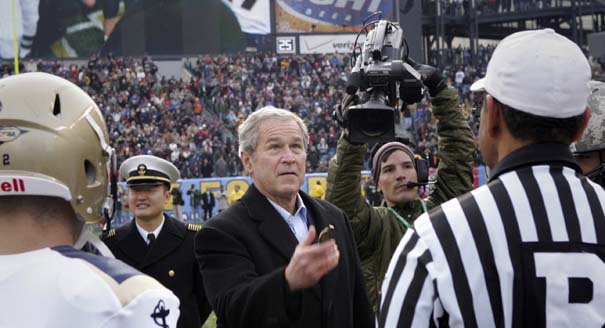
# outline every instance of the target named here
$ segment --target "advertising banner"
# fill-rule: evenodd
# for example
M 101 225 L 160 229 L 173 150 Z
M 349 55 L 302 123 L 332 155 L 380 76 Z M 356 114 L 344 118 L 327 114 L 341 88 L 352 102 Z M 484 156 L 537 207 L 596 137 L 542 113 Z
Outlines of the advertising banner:
M 267 34 L 271 33 L 270 8 L 270 1 L 244 0 L 223 0 L 223 3 L 231 9 L 235 13 L 242 31 L 243 33 L 258 34 Z
M 275 15 L 276 33 L 355 33 L 359 32 L 368 16 L 381 10 L 383 19 L 393 20 L 395 18 L 394 5 L 394 0 L 275 0 Z
M 0 30 L 0 42 L 4 33 L 8 35 L 12 50 L 12 35 L 10 27 L 14 18 L 16 26 L 33 26 L 34 36 L 23 34 L 26 42 L 31 43 L 31 51 L 26 54 L 34 58 L 88 58 L 93 54 L 100 53 L 126 56 L 159 55 L 173 56 L 241 52 L 252 49 L 263 51 L 274 49 L 274 41 L 271 37 L 271 2 L 258 0 L 107 0 L 98 1 L 48 0 L 22 2 L 32 6 L 21 8 L 31 14 L 11 16 L 10 10 L 3 10 L 4 6 L 0 6 L 0 27 L 6 26 L 10 28 Z M 0 59 L 12 56 L 10 50 L 7 56 L 0 52 Z M 0 3 L 11 3 L 11 0 L 0 0 Z
M 222 185 L 228 196 L 235 191 L 237 185 L 244 193 L 252 182 L 251 177 L 238 176 L 240 177 L 213 178 L 187 179 L 178 180 L 178 183 L 173 185 L 173 188 L 180 188 L 184 202 L 182 213 L 185 221 L 194 222 L 199 222 L 198 217 L 203 217 L 203 210 L 199 207 L 194 209 L 191 205 L 191 197 L 186 192 L 192 187 L 202 192 L 209 190 L 215 194 L 215 207 L 212 212 L 212 216 L 218 214 L 218 194 Z M 118 188 L 119 192 L 122 196 L 122 207 L 118 216 L 119 218 L 114 219 L 113 227 L 118 226 L 129 220 L 133 216 L 127 208 L 127 206 L 124 195 L 126 191 L 126 185 L 122 181 Z M 308 186 L 315 185 L 318 180 L 324 188 L 327 186 L 327 173 L 311 173 L 306 175 L 304 182 L 301 188 L 303 191 L 308 192 Z M 175 215 L 172 196 L 164 210 L 170 214 Z M 370 171 L 362 171 L 362 179 L 370 178 Z M 198 211 L 198 213 L 193 212 Z
M 203 216 L 203 210 L 201 207 L 195 208 L 191 206 L 191 196 L 187 195 L 187 191 L 192 187 L 203 193 L 208 190 L 214 193 L 215 199 L 215 207 L 212 211 L 212 215 L 218 214 L 218 194 L 222 185 L 228 196 L 235 191 L 237 185 L 244 193 L 252 182 L 249 177 L 238 176 L 240 177 L 212 178 L 190 179 L 179 180 L 178 183 L 173 185 L 173 188 L 179 188 L 182 193 L 184 204 L 182 208 L 183 219 L 188 222 L 195 222 L 200 223 Z M 311 173 L 306 175 L 305 179 L 301 188 L 304 192 L 309 193 L 309 186 L 313 186 L 319 182 L 325 188 L 327 185 L 327 173 Z M 127 205 L 123 196 L 122 208 L 111 226 L 115 227 L 129 221 L 132 217 L 132 213 L 127 209 Z M 474 189 L 487 183 L 486 174 L 484 166 L 479 166 L 474 168 Z M 172 196 L 164 209 L 169 215 L 175 215 Z M 371 171 L 365 170 L 361 172 L 362 182 L 371 179 Z M 125 183 L 120 183 L 118 188 L 122 197 L 126 191 L 126 187 Z M 436 173 L 436 169 L 432 167 L 429 171 L 429 176 L 434 177 Z M 366 195 L 362 185 L 360 185 L 362 195 Z
M 323 35 L 299 35 L 300 45 L 300 54 L 316 54 L 339 53 L 351 53 L 354 45 L 357 34 L 331 34 L 327 35 L 323 34 Z M 358 46 L 362 46 L 365 39 L 365 34 L 360 34 L 357 40 Z

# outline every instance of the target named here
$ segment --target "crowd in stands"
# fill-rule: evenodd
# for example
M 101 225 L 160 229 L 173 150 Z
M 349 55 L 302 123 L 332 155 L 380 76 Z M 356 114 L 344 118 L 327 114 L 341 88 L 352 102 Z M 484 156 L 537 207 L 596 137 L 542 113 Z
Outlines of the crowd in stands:
M 64 77 L 79 85 L 94 98 L 105 115 L 112 141 L 120 162 L 131 156 L 141 154 L 152 154 L 171 160 L 180 170 L 183 178 L 236 176 L 244 174 L 237 155 L 237 128 L 246 116 L 256 109 L 269 105 L 290 110 L 301 116 L 309 128 L 310 140 L 306 172 L 326 172 L 329 159 L 334 155 L 341 129 L 331 117 L 332 109 L 342 98 L 350 65 L 348 56 L 339 54 L 321 55 L 236 54 L 236 55 L 201 56 L 187 65 L 193 78 L 186 80 L 159 76 L 157 66 L 150 58 L 108 57 L 91 57 L 86 66 L 66 65 L 57 61 L 28 62 L 25 69 L 47 72 Z M 467 49 L 459 48 L 448 50 L 443 71 L 450 84 L 458 89 L 465 114 L 473 128 L 477 128 L 477 118 L 471 110 L 473 102 L 470 85 L 484 74 L 493 46 L 482 47 L 478 66 L 471 65 Z M 404 121 L 419 154 L 426 157 L 434 168 L 438 164 L 436 124 L 430 110 L 430 104 L 426 99 L 403 112 Z M 594 64 L 594 79 L 604 80 L 603 65 Z M 7 74 L 0 67 L 0 76 Z
M 474 12 L 478 15 L 485 15 L 510 12 L 524 12 L 532 10 L 570 6 L 570 3 L 562 0 L 475 0 L 474 4 L 475 8 Z M 472 13 L 470 6 L 472 0 L 441 0 L 440 9 L 444 16 L 463 16 Z M 423 13 L 437 13 L 437 1 L 423 1 Z
M 334 154 L 337 140 L 339 136 L 339 127 L 331 118 L 332 108 L 340 101 L 346 82 L 349 59 L 347 55 L 307 55 L 277 56 L 273 54 L 257 54 L 259 55 L 202 56 L 189 66 L 194 75 L 197 92 L 207 108 L 211 108 L 221 122 L 231 135 L 236 135 L 236 128 L 247 115 L 256 109 L 266 106 L 272 106 L 287 109 L 298 114 L 305 122 L 309 128 L 310 140 L 307 172 L 326 172 L 329 158 Z

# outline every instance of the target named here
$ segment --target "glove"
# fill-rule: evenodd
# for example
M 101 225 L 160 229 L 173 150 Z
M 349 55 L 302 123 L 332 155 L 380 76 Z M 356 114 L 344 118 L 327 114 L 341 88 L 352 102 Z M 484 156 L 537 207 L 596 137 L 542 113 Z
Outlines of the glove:
M 432 97 L 436 96 L 440 92 L 447 87 L 447 85 L 438 69 L 429 65 L 419 64 L 409 57 L 407 57 L 405 61 L 409 64 L 420 73 L 423 84 L 428 88 L 429 93 Z
M 334 110 L 332 115 L 334 120 L 336 120 L 343 129 L 342 135 L 348 142 L 354 145 L 359 145 L 358 143 L 354 143 L 349 139 L 348 126 L 348 111 L 351 106 L 356 106 L 359 102 L 359 97 L 356 95 L 352 95 L 346 94 L 340 104 L 334 105 Z
M 348 125 L 348 111 L 349 107 L 353 106 L 358 104 L 359 100 L 358 95 L 352 95 L 346 94 L 342 100 L 341 103 L 334 106 L 334 110 L 332 114 L 333 119 L 337 121 L 337 122 L 342 128 L 346 129 Z

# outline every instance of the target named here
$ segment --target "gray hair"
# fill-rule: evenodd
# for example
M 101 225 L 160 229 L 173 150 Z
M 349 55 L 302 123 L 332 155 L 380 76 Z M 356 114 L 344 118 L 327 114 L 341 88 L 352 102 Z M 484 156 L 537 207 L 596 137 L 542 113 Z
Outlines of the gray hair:
M 238 130 L 239 146 L 238 153 L 241 157 L 242 152 L 247 152 L 248 154 L 253 155 L 256 149 L 258 137 L 258 126 L 263 122 L 267 120 L 294 121 L 299 127 L 303 135 L 304 146 L 306 151 L 309 140 L 309 134 L 306 126 L 300 117 L 293 113 L 287 110 L 281 109 L 272 106 L 268 106 L 259 109 L 250 115 L 240 126 Z

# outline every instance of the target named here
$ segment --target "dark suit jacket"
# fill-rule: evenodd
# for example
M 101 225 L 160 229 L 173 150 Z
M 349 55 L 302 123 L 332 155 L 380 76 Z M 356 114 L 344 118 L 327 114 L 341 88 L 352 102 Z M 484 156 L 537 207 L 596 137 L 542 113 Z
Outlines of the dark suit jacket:
M 336 228 L 333 234 L 339 249 L 340 257 L 338 266 L 321 279 L 320 283 L 306 290 L 295 292 L 289 291 L 284 272 L 298 242 L 286 222 L 259 191 L 252 184 L 242 199 L 210 220 L 196 236 L 196 253 L 204 279 L 208 299 L 217 315 L 218 327 L 347 327 L 374 327 L 374 319 L 368 299 L 349 222 L 342 211 L 325 201 L 314 199 L 302 192 L 300 193 L 311 220 L 319 231 L 330 223 Z
M 206 299 L 199 269 L 194 257 L 194 238 L 196 230 L 199 230 L 199 226 L 192 225 L 188 226 L 165 214 L 165 222 L 153 245 L 147 251 L 147 245 L 137 230 L 134 220 L 105 235 L 103 239 L 115 257 L 146 274 L 155 278 L 166 287 L 173 291 L 180 300 L 180 317 L 178 323 L 178 328 L 200 328 L 207 318 L 211 311 L 210 306 Z
M 214 194 L 211 192 L 204 192 L 202 195 L 202 204 L 203 208 L 208 209 L 212 209 L 215 205 L 215 201 Z

